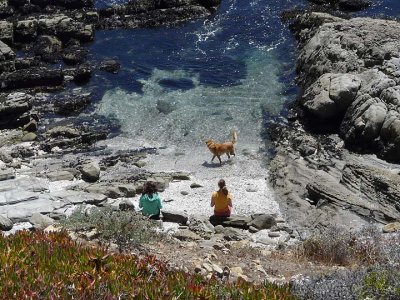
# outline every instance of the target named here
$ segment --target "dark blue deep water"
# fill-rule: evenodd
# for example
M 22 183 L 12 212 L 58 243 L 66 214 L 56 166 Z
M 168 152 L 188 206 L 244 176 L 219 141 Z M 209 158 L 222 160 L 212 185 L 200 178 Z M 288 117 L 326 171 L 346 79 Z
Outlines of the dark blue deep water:
M 118 75 L 98 73 L 90 85 L 98 91 L 102 98 L 97 105 L 96 113 L 111 119 L 120 125 L 122 134 L 151 142 L 178 143 L 183 142 L 192 143 L 202 136 L 209 136 L 211 132 L 224 136 L 231 128 L 235 128 L 251 143 L 257 143 L 262 129 L 262 122 L 265 117 L 282 114 L 286 104 L 294 99 L 299 92 L 294 83 L 294 72 L 296 44 L 290 32 L 280 19 L 281 12 L 293 8 L 305 8 L 309 3 L 304 0 L 223 0 L 221 6 L 216 14 L 208 18 L 194 21 L 170 28 L 119 30 L 103 31 L 96 33 L 96 39 L 91 48 L 94 59 L 115 58 L 121 62 L 122 68 Z M 400 0 L 380 0 L 366 11 L 355 14 L 361 16 L 399 17 L 400 12 Z M 104 2 L 98 2 L 99 6 L 104 6 Z

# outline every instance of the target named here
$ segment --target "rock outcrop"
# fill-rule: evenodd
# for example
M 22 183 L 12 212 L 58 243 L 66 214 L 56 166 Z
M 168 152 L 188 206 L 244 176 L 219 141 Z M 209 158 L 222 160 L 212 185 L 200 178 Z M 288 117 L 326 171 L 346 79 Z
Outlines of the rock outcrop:
M 365 18 L 358 18 L 346 20 L 319 13 L 312 13 L 301 16 L 292 25 L 301 43 L 301 49 L 297 64 L 297 69 L 299 73 L 298 81 L 306 91 L 299 102 L 305 113 L 305 119 L 312 128 L 327 122 L 337 122 L 340 134 L 348 146 L 359 151 L 375 152 L 384 159 L 395 162 L 400 162 L 400 58 L 400 40 L 397 33 L 400 29 L 400 23 L 394 21 Z

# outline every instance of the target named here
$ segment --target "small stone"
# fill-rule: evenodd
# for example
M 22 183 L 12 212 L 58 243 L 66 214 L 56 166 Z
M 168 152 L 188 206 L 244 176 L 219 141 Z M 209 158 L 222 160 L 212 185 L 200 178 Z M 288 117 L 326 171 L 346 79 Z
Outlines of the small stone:
M 8 218 L 4 216 L 0 215 L 0 230 L 3 231 L 7 231 L 11 230 L 13 226 L 13 222 Z
M 258 188 L 256 186 L 252 185 L 251 185 L 247 187 L 246 190 L 248 192 L 257 192 L 258 190 Z
M 202 267 L 208 272 L 213 272 L 213 268 L 212 265 L 206 262 L 203 262 Z
M 223 271 L 221 267 L 216 264 L 212 264 L 212 267 L 213 271 L 217 273 L 217 275 L 221 276 L 223 275 Z
M 36 140 L 37 136 L 35 133 L 31 132 L 30 132 L 26 134 L 21 138 L 22 143 L 23 142 L 27 142 Z
M 138 161 L 133 164 L 139 168 L 141 168 L 145 166 L 146 164 L 146 162 L 144 161 Z
M 230 273 L 235 276 L 237 277 L 242 274 L 243 274 L 243 271 L 241 267 L 237 266 L 235 267 L 230 268 Z
M 53 224 L 55 221 L 51 218 L 47 216 L 40 213 L 33 213 L 31 217 L 29 218 L 29 222 L 33 225 L 35 229 L 44 229 Z
M 164 202 L 166 203 L 174 201 L 174 199 L 165 199 Z
M 36 132 L 38 127 L 37 121 L 33 119 L 30 122 L 23 127 L 23 131 L 32 132 Z
M 186 191 L 181 191 L 181 194 L 183 195 L 187 195 L 190 194 Z
M 82 179 L 87 182 L 94 182 L 98 180 L 100 176 L 100 168 L 98 164 L 93 162 L 91 162 L 83 165 L 81 170 L 80 170 L 82 175 Z
M 247 282 L 249 281 L 248 277 L 246 275 L 240 274 L 239 273 L 238 278 L 239 278 Z
M 194 272 L 197 273 L 201 273 L 203 269 L 202 268 L 200 265 L 196 265 L 194 269 Z
M 46 233 L 55 232 L 60 232 L 63 228 L 62 226 L 58 226 L 50 225 L 48 226 L 44 229 L 45 234 Z
M 280 237 L 280 234 L 277 232 L 269 232 L 268 235 L 269 237 L 274 238 Z
M 192 183 L 190 186 L 190 188 L 198 188 L 203 187 L 203 186 L 197 183 Z
M 249 226 L 249 232 L 251 233 L 255 233 L 259 231 L 259 229 L 257 229 L 257 228 L 253 226 Z
M 400 222 L 394 222 L 392 223 L 386 224 L 382 229 L 383 232 L 386 233 L 391 233 L 395 232 L 400 231 Z

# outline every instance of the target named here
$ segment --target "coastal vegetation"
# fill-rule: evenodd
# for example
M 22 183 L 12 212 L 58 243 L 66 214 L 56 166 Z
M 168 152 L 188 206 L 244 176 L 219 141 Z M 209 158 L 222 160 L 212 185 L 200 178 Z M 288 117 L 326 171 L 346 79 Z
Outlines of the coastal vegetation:
M 14 235 L 6 236 L 0 235 L 0 291 L 4 299 L 219 299 L 295 299 L 291 293 L 289 285 L 278 286 L 267 282 L 261 285 L 254 285 L 243 280 L 239 280 L 233 283 L 222 282 L 215 276 L 207 279 L 199 275 L 192 275 L 176 270 L 168 270 L 167 265 L 158 260 L 153 256 L 140 257 L 129 254 L 110 254 L 103 249 L 84 246 L 73 241 L 66 231 L 52 233 L 20 231 Z

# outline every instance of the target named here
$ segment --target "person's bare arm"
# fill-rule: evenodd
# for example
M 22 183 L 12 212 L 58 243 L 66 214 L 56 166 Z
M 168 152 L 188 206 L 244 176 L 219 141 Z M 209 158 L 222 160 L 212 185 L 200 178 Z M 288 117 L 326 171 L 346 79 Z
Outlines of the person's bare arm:
M 211 207 L 215 206 L 214 197 L 214 195 L 212 195 L 211 200 L 211 206 L 210 204 Z

